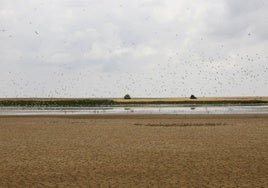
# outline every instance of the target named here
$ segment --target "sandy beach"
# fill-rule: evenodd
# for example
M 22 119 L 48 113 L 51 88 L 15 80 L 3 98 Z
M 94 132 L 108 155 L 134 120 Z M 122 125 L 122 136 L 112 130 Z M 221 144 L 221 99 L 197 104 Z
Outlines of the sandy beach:
M 268 115 L 76 115 L 74 116 L 0 116 L 0 187 L 268 187 Z

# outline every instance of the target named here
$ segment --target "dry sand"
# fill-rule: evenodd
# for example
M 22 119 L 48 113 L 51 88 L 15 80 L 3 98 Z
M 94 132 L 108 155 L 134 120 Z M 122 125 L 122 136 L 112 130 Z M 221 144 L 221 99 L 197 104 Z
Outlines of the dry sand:
M 215 116 L 195 115 L 187 116 L 165 115 L 88 115 L 86 116 L 28 116 L 24 117 L 14 116 L 0 116 L 0 187 L 268 187 L 268 115 L 221 115 Z

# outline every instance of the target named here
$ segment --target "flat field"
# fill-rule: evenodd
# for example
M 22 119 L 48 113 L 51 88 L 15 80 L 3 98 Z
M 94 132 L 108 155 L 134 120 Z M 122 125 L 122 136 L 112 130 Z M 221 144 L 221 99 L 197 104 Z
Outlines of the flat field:
M 237 105 L 246 104 L 244 105 L 268 104 L 268 97 L 266 96 L 258 97 L 199 97 L 196 99 L 192 99 L 184 97 L 170 98 L 133 98 L 129 99 L 117 98 L 0 98 L 0 107 L 7 106 L 27 106 L 31 107 L 36 106 L 40 107 L 41 106 L 51 106 L 62 107 L 60 106 L 69 107 L 81 107 L 100 106 L 133 105 L 138 105 L 161 104 L 198 104 L 207 105 L 211 104 L 218 105 Z
M 128 101 L 140 101 L 144 102 L 157 101 L 186 101 L 190 100 L 189 97 L 178 97 L 158 98 L 133 98 L 128 100 L 124 100 L 123 97 L 121 98 L 0 98 L 0 101 L 7 101 L 5 100 L 16 101 L 20 100 L 24 101 L 27 100 L 38 101 L 52 101 L 71 100 L 106 100 L 123 101 L 127 102 Z M 225 100 L 229 101 L 238 101 L 236 100 L 243 101 L 252 101 L 257 100 L 264 101 L 268 101 L 268 96 L 252 96 L 244 97 L 246 96 L 240 97 L 241 96 L 227 97 L 202 97 L 196 96 L 199 97 L 195 100 L 204 101 L 221 101 Z
M 256 96 L 252 97 L 252 96 L 245 97 L 241 97 L 237 96 L 239 97 L 197 97 L 199 98 L 193 100 L 188 97 L 179 97 L 159 98 L 133 98 L 125 100 L 122 96 L 122 98 L 0 98 L 0 101 L 65 101 L 86 100 L 111 100 L 115 102 L 122 102 L 126 103 L 133 102 L 156 102 L 154 101 L 163 102 L 182 102 L 186 101 L 187 102 L 191 101 L 204 102 L 214 101 L 217 102 L 228 101 L 232 102 L 235 101 L 239 101 L 243 102 L 252 101 L 252 102 L 257 101 L 268 102 L 268 96 Z
M 268 187 L 268 115 L 152 115 L 88 115 L 84 116 L 0 116 L 0 187 Z
M 127 100 L 126 100 L 119 98 L 111 98 L 116 102 L 150 102 L 157 101 L 164 102 L 162 101 L 173 102 L 193 101 L 202 102 L 206 102 L 213 101 L 217 102 L 228 101 L 232 102 L 239 101 L 243 102 L 252 101 L 261 101 L 266 102 L 268 101 L 268 97 L 267 96 L 257 97 L 250 97 L 252 96 L 246 97 L 200 97 L 196 96 L 199 98 L 193 100 L 188 97 L 183 97 L 165 98 L 134 98 Z

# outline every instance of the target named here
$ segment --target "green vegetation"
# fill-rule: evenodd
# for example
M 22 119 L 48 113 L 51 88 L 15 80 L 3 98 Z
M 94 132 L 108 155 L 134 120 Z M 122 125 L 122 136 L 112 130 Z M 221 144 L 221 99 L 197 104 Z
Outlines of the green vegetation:
M 112 100 L 104 99 L 75 99 L 63 100 L 65 99 L 59 100 L 33 100 L 29 99 L 29 100 L 25 99 L 27 100 L 0 100 L 0 106 L 39 106 L 64 107 L 75 107 L 108 106 L 129 106 L 152 105 L 174 105 L 178 104 L 185 105 L 241 105 L 268 104 L 268 101 L 254 100 L 226 100 L 218 101 L 220 100 L 214 101 L 200 101 L 196 100 L 192 101 L 133 101 L 129 100 L 125 101 L 120 101 L 120 102 Z
M 32 100 L 8 100 L 0 101 L 0 106 L 52 106 L 72 107 L 78 107 L 97 106 L 106 106 L 113 105 L 116 103 L 112 100 L 98 100 L 84 99 L 80 99 L 78 100 L 47 100 L 42 101 Z
M 128 94 L 127 93 L 124 97 L 124 99 L 131 99 L 130 95 Z

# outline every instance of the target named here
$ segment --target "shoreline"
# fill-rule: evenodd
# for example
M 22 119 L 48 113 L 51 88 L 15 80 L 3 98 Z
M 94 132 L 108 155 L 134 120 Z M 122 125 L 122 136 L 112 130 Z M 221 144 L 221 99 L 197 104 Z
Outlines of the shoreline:
M 214 118 L 226 119 L 231 118 L 267 118 L 268 120 L 268 114 L 73 114 L 67 115 L 63 114 L 59 115 L 58 114 L 52 115 L 34 115 L 30 114 L 32 115 L 0 115 L 0 119 L 3 118 L 59 118 L 66 119 L 70 118 L 70 119 L 74 118 L 75 119 L 79 118 L 84 119 L 145 119 L 147 118 L 158 119 L 179 118 L 177 119 L 186 118 L 192 118 L 196 119 L 201 118 L 209 118 L 207 119 Z
M 238 114 L 244 115 L 268 114 L 268 104 L 259 105 L 254 105 L 140 105 L 132 106 L 134 105 L 116 106 L 105 106 L 83 107 L 51 107 L 45 106 L 41 107 L 33 106 L 24 106 L 4 107 L 0 107 L 0 115 L 22 115 L 26 116 L 33 115 L 227 115 Z
M 0 98 L 0 107 L 13 106 L 33 106 L 40 107 L 44 106 L 49 107 L 87 107 L 108 106 L 124 106 L 129 105 L 129 106 L 152 105 L 263 105 L 268 104 L 268 97 L 201 97 L 196 99 L 192 99 L 181 97 L 176 98 L 134 98 L 130 99 L 114 98 Z

